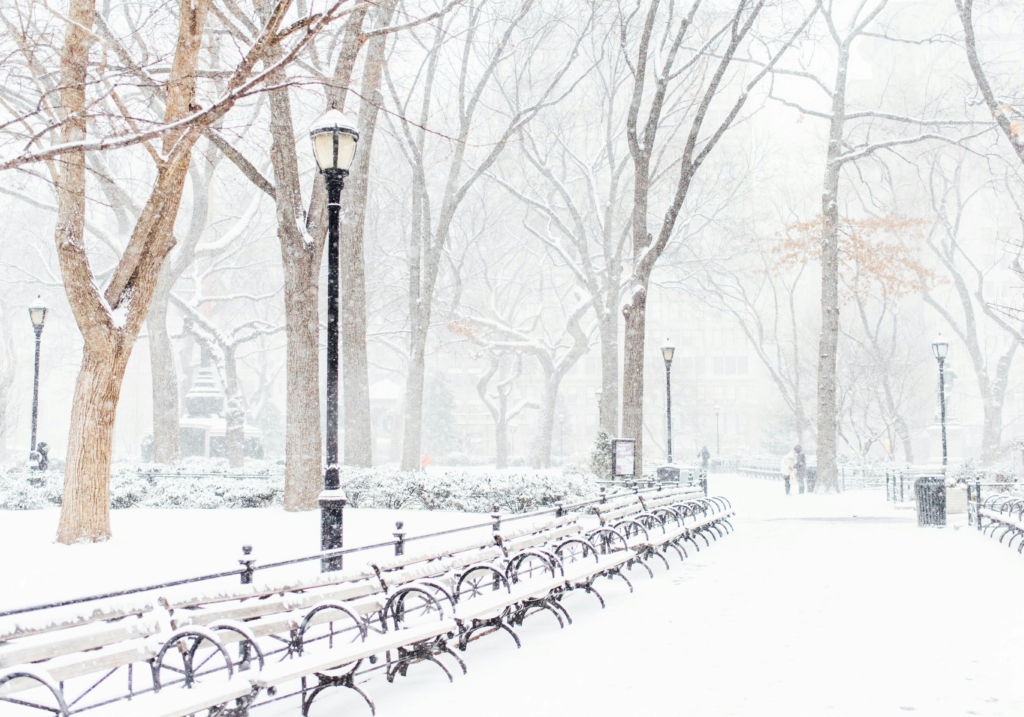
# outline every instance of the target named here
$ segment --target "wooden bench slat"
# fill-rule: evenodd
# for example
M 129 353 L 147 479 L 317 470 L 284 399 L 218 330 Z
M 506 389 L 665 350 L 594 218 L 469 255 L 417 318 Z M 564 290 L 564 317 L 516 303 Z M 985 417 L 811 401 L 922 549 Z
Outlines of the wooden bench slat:
M 23 639 L 9 643 L 0 650 L 0 668 L 6 668 L 21 664 L 38 661 L 149 636 L 157 633 L 160 629 L 159 621 L 153 618 L 133 619 L 129 618 L 115 623 L 103 623 L 74 628 Z
M 44 611 L 43 616 L 20 615 L 0 620 L 0 645 L 12 639 L 68 629 L 98 622 L 123 618 L 134 615 L 140 616 L 153 611 L 156 603 L 152 600 L 120 602 L 109 605 L 100 605 L 85 613 L 79 611 L 79 607 L 63 608 Z
M 365 641 L 336 646 L 323 653 L 312 653 L 265 668 L 262 672 L 254 673 L 251 677 L 252 683 L 263 688 L 274 686 L 319 672 L 330 670 L 381 653 L 457 630 L 457 625 L 454 620 L 449 618 L 369 637 Z
M 159 643 L 152 639 L 144 639 L 104 647 L 93 651 L 71 654 L 53 658 L 38 666 L 45 669 L 55 681 L 60 682 L 125 666 L 133 663 L 144 662 L 155 656 L 159 648 Z M 40 686 L 36 682 L 25 679 L 15 679 L 0 686 L 0 696 L 11 694 Z

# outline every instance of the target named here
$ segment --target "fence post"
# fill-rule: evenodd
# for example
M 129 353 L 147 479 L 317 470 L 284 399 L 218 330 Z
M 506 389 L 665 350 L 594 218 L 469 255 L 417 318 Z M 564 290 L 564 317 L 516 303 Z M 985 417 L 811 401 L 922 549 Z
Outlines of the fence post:
M 607 501 L 606 486 L 601 486 L 599 490 L 600 494 L 599 500 L 601 504 L 605 504 Z
M 975 482 L 976 514 L 975 517 L 976 526 L 978 531 L 982 531 L 981 516 L 980 517 L 981 499 L 981 488 L 980 475 L 976 473 Z
M 403 531 L 404 525 L 404 521 L 395 521 L 396 530 L 393 534 L 395 538 L 395 556 L 400 556 L 404 555 L 404 545 L 406 533 Z
M 905 502 L 905 494 L 904 477 L 904 473 L 901 469 L 900 474 L 900 502 Z
M 491 516 L 492 520 L 492 528 L 493 532 L 500 532 L 501 524 L 501 516 L 499 510 L 499 505 L 495 503 L 492 507 L 492 512 Z
M 252 545 L 242 545 L 243 558 L 238 561 L 243 567 L 241 575 L 241 583 L 247 585 L 253 582 L 255 558 L 252 557 Z
M 555 495 L 555 502 L 556 510 L 555 512 L 556 518 L 560 518 L 564 516 L 563 500 L 561 495 Z

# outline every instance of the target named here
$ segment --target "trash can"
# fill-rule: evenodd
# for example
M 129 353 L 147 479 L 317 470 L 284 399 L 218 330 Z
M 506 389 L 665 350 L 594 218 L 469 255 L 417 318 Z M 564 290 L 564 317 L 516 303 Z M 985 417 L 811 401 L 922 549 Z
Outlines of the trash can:
M 936 476 L 924 476 L 916 479 L 914 483 L 914 489 L 918 521 L 918 526 L 946 526 L 946 487 L 944 477 Z
M 681 472 L 679 466 L 672 464 L 667 464 L 657 468 L 657 477 L 660 482 L 670 482 L 679 483 Z

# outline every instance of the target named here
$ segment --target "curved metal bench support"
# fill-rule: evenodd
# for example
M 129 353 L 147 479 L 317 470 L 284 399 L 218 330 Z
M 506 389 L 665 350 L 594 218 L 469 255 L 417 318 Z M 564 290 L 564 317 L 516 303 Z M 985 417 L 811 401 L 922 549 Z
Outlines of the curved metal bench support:
M 14 700 L 10 698 L 0 698 L 0 701 L 5 701 L 31 708 L 37 709 L 63 717 L 69 717 L 70 712 L 63 695 L 61 688 L 52 680 L 47 679 L 42 675 L 32 670 L 21 670 L 15 669 L 0 675 L 0 686 L 15 679 L 27 679 L 37 682 L 46 688 L 53 696 L 57 704 L 56 708 L 49 707 L 21 700 Z

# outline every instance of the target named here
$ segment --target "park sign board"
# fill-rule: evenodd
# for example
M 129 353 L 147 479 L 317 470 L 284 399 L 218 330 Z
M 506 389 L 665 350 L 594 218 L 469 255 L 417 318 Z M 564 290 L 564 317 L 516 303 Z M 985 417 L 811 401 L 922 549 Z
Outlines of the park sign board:
M 613 477 L 626 476 L 633 476 L 635 467 L 635 439 L 612 439 L 612 471 Z

